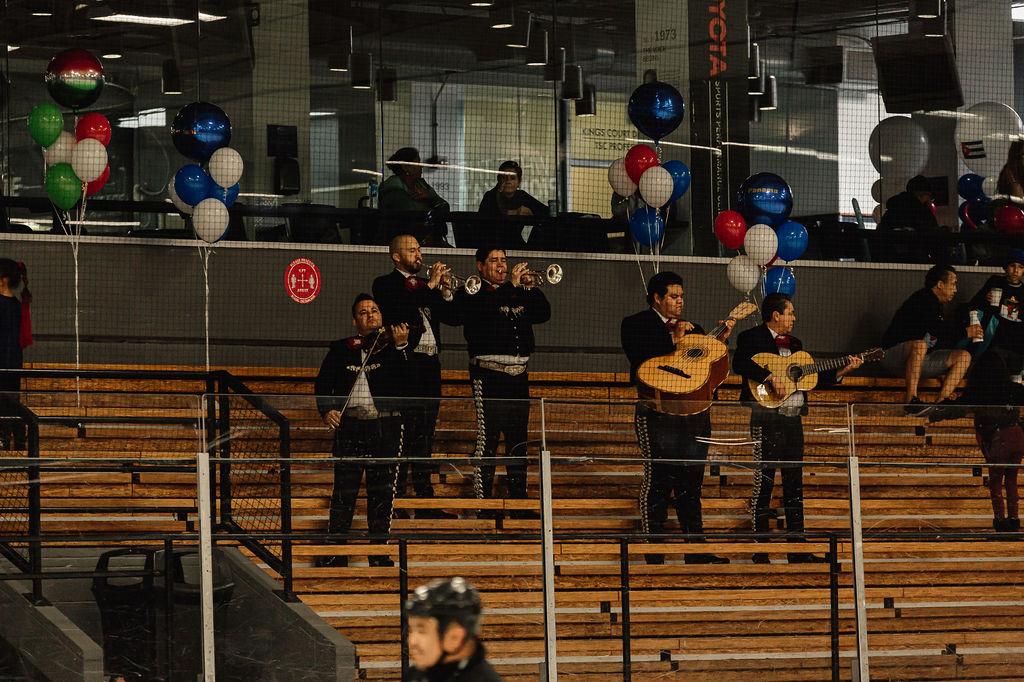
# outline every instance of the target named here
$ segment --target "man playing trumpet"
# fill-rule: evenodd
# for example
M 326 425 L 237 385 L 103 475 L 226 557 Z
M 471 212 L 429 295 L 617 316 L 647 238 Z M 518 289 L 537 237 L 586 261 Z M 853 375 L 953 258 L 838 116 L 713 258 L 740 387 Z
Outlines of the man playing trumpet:
M 525 499 L 527 491 L 527 436 L 530 405 L 527 365 L 535 346 L 533 326 L 547 322 L 551 315 L 550 304 L 536 283 L 538 275 L 529 271 L 527 262 L 517 263 L 510 271 L 504 249 L 484 247 L 477 250 L 476 263 L 481 281 L 481 290 L 475 295 L 463 290 L 457 291 L 448 323 L 463 326 L 469 354 L 470 371 L 477 416 L 477 446 L 474 455 L 485 461 L 495 457 L 499 441 L 504 433 L 506 457 L 517 459 L 506 466 L 509 498 Z M 495 469 L 494 464 L 480 464 L 475 470 L 475 492 L 479 499 L 491 498 Z M 537 513 L 529 510 L 512 511 L 513 518 L 537 518 Z M 480 518 L 502 518 L 502 513 L 481 509 Z
M 380 303 L 386 325 L 405 324 L 410 327 L 408 374 L 404 396 L 411 399 L 402 407 L 406 456 L 412 458 L 411 465 L 403 465 L 399 473 L 397 490 L 399 498 L 405 494 L 407 474 L 410 469 L 413 488 L 418 498 L 434 498 L 431 475 L 438 470 L 430 461 L 441 396 L 441 366 L 439 356 L 440 324 L 450 306 L 442 297 L 443 281 L 448 269 L 443 262 L 437 262 L 429 269 L 429 278 L 425 279 L 417 276 L 424 266 L 420 246 L 415 237 L 406 234 L 394 237 L 390 245 L 390 257 L 394 270 L 375 279 L 372 288 L 375 299 Z M 421 509 L 416 512 L 417 518 L 456 518 L 453 514 L 436 509 Z

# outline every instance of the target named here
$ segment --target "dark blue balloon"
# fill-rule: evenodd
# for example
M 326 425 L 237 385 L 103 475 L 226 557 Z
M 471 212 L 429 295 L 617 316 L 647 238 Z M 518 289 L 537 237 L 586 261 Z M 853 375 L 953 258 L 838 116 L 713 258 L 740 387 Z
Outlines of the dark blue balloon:
M 212 196 L 215 186 L 211 178 L 203 168 L 196 164 L 187 164 L 178 170 L 175 176 L 174 187 L 176 193 L 183 202 L 191 206 L 195 206 L 203 200 Z
M 780 266 L 769 268 L 764 277 L 764 291 L 765 295 L 773 293 L 781 293 L 791 297 L 795 294 L 796 286 L 796 278 L 791 268 Z
M 686 164 L 679 160 L 670 160 L 661 165 L 669 172 L 673 180 L 673 192 L 669 202 L 670 204 L 675 202 L 681 198 L 688 189 L 691 183 L 691 174 L 690 170 Z
M 236 184 L 226 189 L 214 184 L 211 196 L 220 200 L 229 208 L 234 204 L 238 197 L 240 190 L 240 183 L 236 183 Z
M 957 186 L 959 195 L 965 200 L 973 202 L 985 197 L 982 185 L 984 178 L 977 174 L 969 173 L 960 177 Z
M 744 217 L 749 225 L 762 224 L 778 227 L 789 217 L 793 206 L 793 193 L 788 184 L 780 177 L 772 173 L 762 172 L 749 177 L 741 184 L 736 196 L 736 208 Z
M 640 132 L 656 141 L 661 140 L 677 128 L 684 119 L 685 113 L 685 104 L 682 96 L 676 88 L 666 83 L 655 81 L 640 85 L 632 94 L 628 104 L 628 115 L 633 124 Z
M 808 243 L 808 232 L 803 224 L 793 221 L 788 221 L 777 227 L 778 244 L 777 257 L 785 261 L 790 262 L 799 259 L 806 250 Z
M 634 238 L 640 245 L 651 246 L 660 241 L 664 231 L 664 221 L 655 209 L 649 206 L 644 206 L 634 212 L 630 220 L 630 229 Z
M 189 158 L 204 162 L 208 160 L 216 150 L 229 144 L 231 137 L 231 124 L 224 111 L 215 105 L 203 102 L 194 102 L 183 107 L 174 118 L 171 127 L 173 144 L 179 152 Z

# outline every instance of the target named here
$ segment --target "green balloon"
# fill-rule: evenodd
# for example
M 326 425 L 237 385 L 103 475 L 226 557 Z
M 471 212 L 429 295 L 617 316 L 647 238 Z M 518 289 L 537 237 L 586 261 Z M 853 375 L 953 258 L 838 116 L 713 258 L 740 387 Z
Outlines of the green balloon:
M 77 204 L 83 193 L 82 183 L 73 170 L 69 163 L 59 163 L 51 166 L 47 171 L 45 185 L 47 195 L 55 206 L 63 210 L 69 210 Z
M 56 105 L 48 103 L 44 103 L 36 106 L 29 115 L 28 120 L 29 131 L 32 138 L 36 143 L 45 148 L 53 144 L 59 137 L 64 125 L 62 113 Z

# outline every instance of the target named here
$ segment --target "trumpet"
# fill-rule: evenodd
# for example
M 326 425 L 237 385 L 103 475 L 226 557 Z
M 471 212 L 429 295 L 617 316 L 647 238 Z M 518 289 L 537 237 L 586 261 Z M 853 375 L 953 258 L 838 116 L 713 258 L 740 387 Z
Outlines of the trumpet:
M 454 299 L 454 292 L 459 289 L 465 290 L 467 294 L 474 295 L 478 293 L 482 287 L 482 279 L 477 273 L 464 278 L 459 277 L 453 273 L 449 268 L 442 276 L 439 288 L 443 299 L 449 302 Z
M 522 275 L 527 281 L 523 282 L 524 286 L 531 288 L 539 286 L 545 283 L 552 285 L 558 284 L 562 281 L 564 274 L 562 267 L 556 263 L 548 265 L 544 272 L 529 270 Z

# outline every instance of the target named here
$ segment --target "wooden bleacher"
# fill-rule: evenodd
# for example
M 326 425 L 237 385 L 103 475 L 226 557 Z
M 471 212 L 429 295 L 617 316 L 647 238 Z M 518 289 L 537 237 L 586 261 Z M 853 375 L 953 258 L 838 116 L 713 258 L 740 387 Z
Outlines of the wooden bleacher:
M 900 413 L 901 381 L 850 376 L 839 389 L 814 393 L 815 403 L 871 403 L 853 411 L 865 531 L 976 531 L 978 539 L 869 539 L 865 545 L 872 674 L 877 679 L 1020 679 L 1024 655 L 1024 543 L 990 538 L 991 516 L 981 465 L 968 418 L 932 424 Z M 708 468 L 703 493 L 706 529 L 719 535 L 702 548 L 734 559 L 728 566 L 685 565 L 680 544 L 629 544 L 632 670 L 635 678 L 821 680 L 831 676 L 829 565 L 787 565 L 786 551 L 828 551 L 825 542 L 757 544 L 728 537 L 750 529 L 746 508 L 751 482 L 749 446 L 712 445 L 711 457 L 726 464 Z M 641 472 L 632 431 L 631 389 L 624 374 L 533 373 L 533 396 L 545 398 L 549 448 L 555 459 L 553 475 L 559 670 L 569 679 L 601 680 L 621 678 L 622 628 L 619 543 L 571 539 L 573 534 L 636 532 Z M 487 534 L 488 541 L 409 542 L 409 585 L 456 573 L 470 579 L 484 594 L 487 648 L 506 679 L 537 679 L 544 649 L 540 544 L 511 541 L 511 534 L 540 529 L 537 520 L 478 520 L 466 513 L 458 521 L 395 519 L 395 532 L 442 531 Z M 43 456 L 66 461 L 121 457 L 153 464 L 192 456 L 201 441 L 195 425 L 119 423 L 116 418 L 196 416 L 204 382 L 48 379 L 27 379 L 25 403 L 42 417 L 109 417 L 94 423 L 44 421 L 40 431 Z M 361 675 L 369 679 L 400 679 L 398 569 L 366 566 L 366 544 L 295 546 L 295 588 L 300 597 L 356 644 Z M 186 530 L 195 518 L 194 475 L 186 471 L 44 473 L 44 532 L 109 533 Z M 293 527 L 297 530 L 324 530 L 331 487 L 330 440 L 309 396 L 314 369 L 227 368 L 256 392 L 284 396 L 269 400 L 291 421 L 292 441 Z M 805 491 L 808 531 L 843 531 L 849 526 L 845 460 L 850 451 L 845 407 L 821 408 L 806 418 L 807 460 Z M 434 456 L 468 456 L 475 440 L 474 418 L 466 372 L 445 372 L 444 404 Z M 484 507 L 507 509 L 538 506 L 536 471 L 530 470 L 531 501 L 477 501 L 472 497 L 468 462 L 444 467 L 435 484 L 436 500 L 399 499 L 397 508 L 412 511 L 429 505 L 463 513 Z M 854 633 L 849 542 L 838 543 L 842 679 L 849 679 Z M 712 412 L 715 438 L 742 438 L 746 431 L 746 411 L 740 406 L 720 406 Z M 273 484 L 247 485 L 244 495 L 266 514 L 278 504 Z M 316 555 L 351 554 L 352 566 L 342 569 L 313 568 Z M 665 551 L 670 561 L 650 567 L 642 560 L 646 551 Z M 769 551 L 774 562 L 769 567 L 748 562 L 753 551 Z M 734 377 L 719 391 L 722 401 L 739 396 Z M 355 528 L 365 530 L 365 506 L 360 501 Z M 396 544 L 370 552 L 398 557 Z

